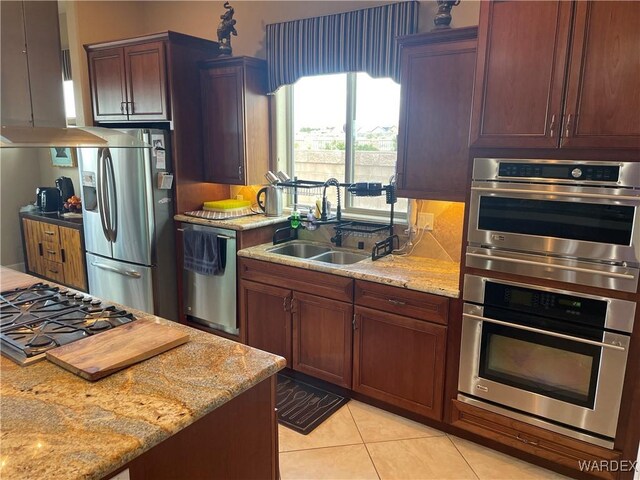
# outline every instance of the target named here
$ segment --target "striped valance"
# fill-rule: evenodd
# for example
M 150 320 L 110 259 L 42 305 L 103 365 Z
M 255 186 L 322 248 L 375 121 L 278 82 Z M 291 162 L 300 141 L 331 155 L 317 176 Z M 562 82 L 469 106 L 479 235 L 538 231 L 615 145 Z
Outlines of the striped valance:
M 64 81 L 72 80 L 71 66 L 70 53 L 69 49 L 63 49 L 61 57 L 62 59 L 62 67 L 63 77 Z
M 417 31 L 418 19 L 418 1 L 408 1 L 343 13 L 266 25 L 266 45 L 269 76 L 269 92 L 275 92 L 281 85 L 294 84 L 300 77 L 313 75 L 361 71 L 369 73 L 373 77 L 390 77 L 399 81 L 399 48 L 396 40 L 398 36 L 412 34 Z

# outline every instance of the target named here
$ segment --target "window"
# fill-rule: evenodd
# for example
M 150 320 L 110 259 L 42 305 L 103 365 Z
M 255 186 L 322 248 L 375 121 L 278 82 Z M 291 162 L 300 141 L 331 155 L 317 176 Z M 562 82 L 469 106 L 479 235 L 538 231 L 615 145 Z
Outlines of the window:
M 289 88 L 288 99 L 290 103 L 288 124 L 290 131 L 287 137 L 291 143 L 288 153 L 289 160 L 287 167 L 290 176 L 302 179 L 324 181 L 332 177 L 343 183 L 368 182 L 379 182 L 387 185 L 395 171 L 397 156 L 397 137 L 400 99 L 400 86 L 391 79 L 374 79 L 365 73 L 347 73 L 340 74 L 304 77 Z M 343 212 L 368 215 L 380 215 L 390 211 L 384 197 L 356 197 L 342 191 Z M 316 195 L 299 196 L 298 203 L 304 205 L 315 205 Z M 395 206 L 397 212 L 406 211 L 407 199 L 399 199 Z
M 68 125 L 75 125 L 76 121 L 76 114 L 74 93 L 72 80 L 64 80 L 63 83 L 63 89 L 65 112 Z

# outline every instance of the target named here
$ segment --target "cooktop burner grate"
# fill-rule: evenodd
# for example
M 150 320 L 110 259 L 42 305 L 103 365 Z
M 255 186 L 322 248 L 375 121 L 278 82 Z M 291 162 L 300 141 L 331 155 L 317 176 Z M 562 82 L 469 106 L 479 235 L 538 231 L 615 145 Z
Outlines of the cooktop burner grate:
M 44 358 L 44 353 L 48 350 L 131 322 L 136 319 L 132 314 L 113 305 L 105 305 L 99 300 L 82 294 L 41 283 L 37 283 L 29 287 L 0 292 L 0 343 L 3 354 L 20 364 L 29 364 Z

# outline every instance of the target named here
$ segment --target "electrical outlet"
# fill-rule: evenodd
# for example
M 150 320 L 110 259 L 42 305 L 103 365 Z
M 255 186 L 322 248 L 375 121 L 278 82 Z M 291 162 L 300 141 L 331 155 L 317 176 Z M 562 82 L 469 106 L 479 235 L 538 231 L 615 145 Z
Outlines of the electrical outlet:
M 418 213 L 418 228 L 423 229 L 427 231 L 432 231 L 434 227 L 434 213 Z

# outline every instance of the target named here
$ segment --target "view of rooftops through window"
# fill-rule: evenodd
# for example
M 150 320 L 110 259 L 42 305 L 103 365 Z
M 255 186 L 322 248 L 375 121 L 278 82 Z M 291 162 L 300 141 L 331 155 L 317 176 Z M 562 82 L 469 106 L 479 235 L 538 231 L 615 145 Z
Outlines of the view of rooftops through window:
M 388 184 L 395 172 L 400 95 L 400 86 L 389 78 L 373 79 L 366 72 L 306 77 L 301 79 L 293 86 L 293 135 L 294 175 L 301 179 L 324 181 L 330 178 L 335 178 L 344 183 L 373 182 Z M 384 197 L 354 197 L 342 203 L 348 208 L 385 212 L 389 210 Z M 316 194 L 299 196 L 299 203 L 305 205 L 315 205 Z M 396 205 L 397 211 L 406 211 L 406 200 L 401 198 Z M 352 140 L 351 145 L 347 140 L 349 133 Z

